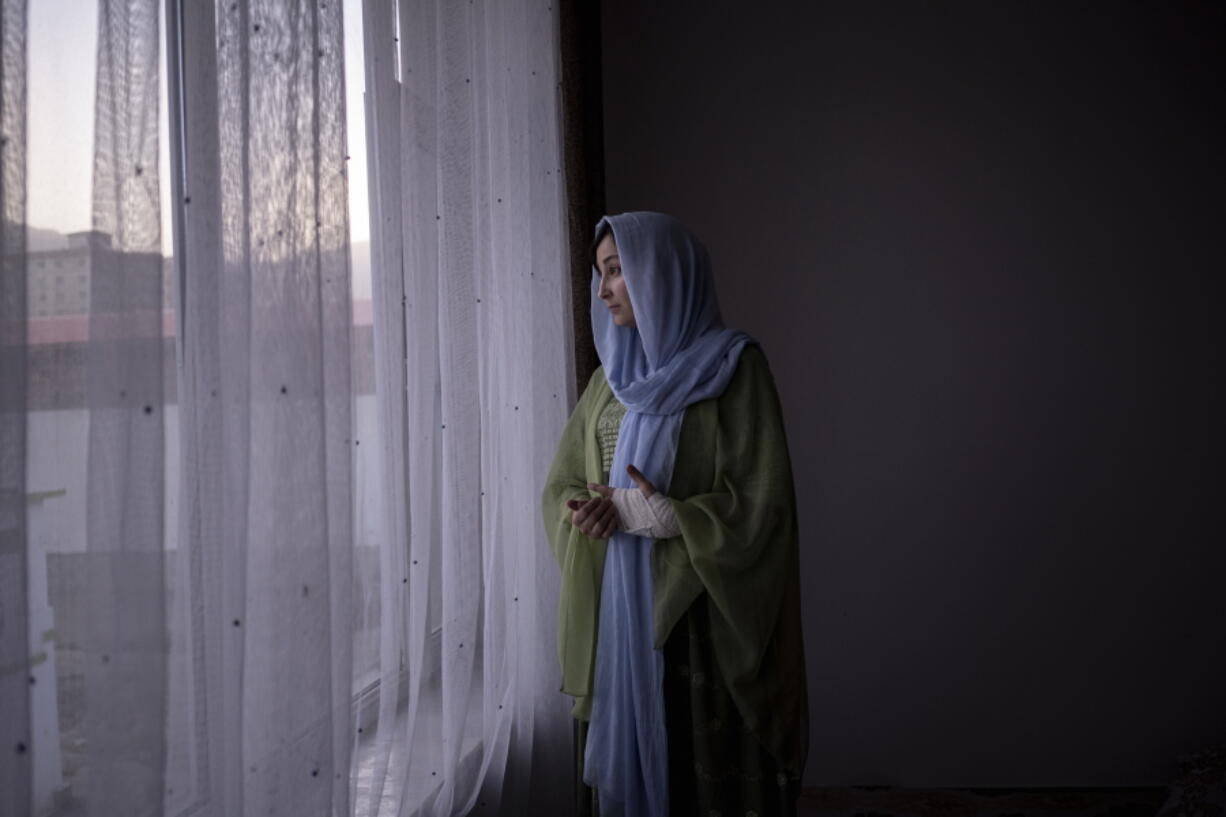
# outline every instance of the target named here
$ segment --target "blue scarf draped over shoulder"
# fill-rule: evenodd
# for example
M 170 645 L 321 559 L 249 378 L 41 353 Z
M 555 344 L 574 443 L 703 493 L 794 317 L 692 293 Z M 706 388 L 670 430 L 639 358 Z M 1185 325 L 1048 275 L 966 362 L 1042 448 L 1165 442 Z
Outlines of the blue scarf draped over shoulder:
M 633 463 L 658 490 L 668 493 L 684 411 L 689 404 L 721 395 L 734 374 L 743 346 L 755 341 L 746 333 L 725 328 L 720 317 L 708 253 L 703 245 L 674 217 L 655 212 L 631 212 L 603 217 L 595 230 L 598 237 L 606 223 L 612 232 L 637 327 L 618 327 L 599 296 L 600 274 L 594 266 L 591 288 L 592 327 L 596 349 L 614 396 L 628 409 L 621 424 L 610 473 L 612 487 L 636 488 L 625 468 Z M 594 692 L 584 760 L 585 782 L 599 791 L 601 814 L 631 817 L 664 817 L 668 812 L 668 758 L 662 685 L 664 670 L 662 652 L 653 648 L 651 539 L 617 531 L 608 542 L 601 586 Z

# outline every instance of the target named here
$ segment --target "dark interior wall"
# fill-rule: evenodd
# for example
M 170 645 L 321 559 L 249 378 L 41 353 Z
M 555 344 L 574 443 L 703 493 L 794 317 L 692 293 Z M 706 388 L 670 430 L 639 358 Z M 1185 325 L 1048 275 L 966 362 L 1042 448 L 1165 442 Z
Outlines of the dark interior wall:
M 807 785 L 1024 786 L 1162 784 L 1174 777 L 1176 754 L 1226 736 L 1226 568 L 1222 531 L 1222 400 L 1210 389 L 1223 379 L 1221 303 L 1208 290 L 1223 271 L 1222 3 L 846 2 L 753 7 L 732 1 L 606 0 L 602 15 L 605 164 L 609 211 L 660 210 L 675 214 L 709 245 L 726 322 L 758 336 L 772 363 L 785 409 L 800 507 L 811 736 Z

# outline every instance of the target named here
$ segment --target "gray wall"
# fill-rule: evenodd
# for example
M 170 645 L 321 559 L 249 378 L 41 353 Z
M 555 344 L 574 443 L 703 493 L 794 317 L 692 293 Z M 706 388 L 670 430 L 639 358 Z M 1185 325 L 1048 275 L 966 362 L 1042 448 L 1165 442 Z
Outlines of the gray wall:
M 892 3 L 793 4 L 798 11 L 754 12 L 741 1 L 605 0 L 602 24 L 608 210 L 653 209 L 678 215 L 710 247 L 726 323 L 757 335 L 772 362 L 785 408 L 800 505 L 811 735 L 807 785 L 1028 786 L 1163 784 L 1177 774 L 1175 755 L 1226 736 L 1226 565 L 1222 543 L 1222 400 L 1208 389 L 1222 382 L 1221 304 L 1207 289 L 1223 271 L 1222 89 L 1209 80 L 1222 69 L 1222 4 Z

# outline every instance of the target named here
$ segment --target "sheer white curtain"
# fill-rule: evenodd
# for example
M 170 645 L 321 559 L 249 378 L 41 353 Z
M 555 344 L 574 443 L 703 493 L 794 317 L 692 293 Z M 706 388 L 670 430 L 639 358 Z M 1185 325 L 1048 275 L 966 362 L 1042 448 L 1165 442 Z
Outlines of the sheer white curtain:
M 348 814 L 351 712 L 352 457 L 351 318 L 344 138 L 342 11 L 339 3 L 270 2 L 181 3 L 183 200 L 182 448 L 184 457 L 180 541 L 192 558 L 180 575 L 189 586 L 193 616 L 184 630 L 191 646 L 195 801 L 205 814 Z
M 26 185 L 26 9 L 24 0 L 0 0 L 0 814 L 24 814 L 31 808 L 34 782 L 32 759 L 32 704 L 37 693 L 31 690 L 31 627 L 41 623 L 31 614 L 28 575 L 32 562 L 27 551 L 26 496 L 27 374 Z
M 74 187 L 91 203 L 89 229 L 70 235 L 34 230 L 46 247 L 25 253 L 27 5 L 3 0 L 0 22 L 0 260 L 0 705 L 0 810 L 5 815 L 349 815 L 352 729 L 352 462 L 351 325 L 340 4 L 281 0 L 199 3 L 158 0 L 98 0 L 92 173 Z M 162 259 L 159 49 L 163 21 L 172 55 L 168 91 L 184 115 L 173 120 L 175 254 L 173 274 Z
M 165 568 L 173 559 L 167 531 L 166 457 L 173 389 L 172 347 L 166 331 L 158 151 L 159 5 L 156 0 L 100 1 L 96 7 L 92 173 L 77 184 L 90 216 L 74 235 L 39 230 L 39 252 L 25 256 L 26 167 L 28 34 L 26 3 L 3 3 L 0 149 L 3 153 L 4 267 L 0 388 L 3 392 L 3 582 L 0 627 L 4 743 L 2 801 L 5 814 L 160 814 L 164 787 L 167 642 Z M 31 187 L 63 180 L 34 178 Z
M 546 545 L 539 515 L 539 491 L 574 392 L 559 110 L 558 9 L 544 0 L 456 3 L 445 0 L 367 0 L 364 4 L 376 363 L 385 529 L 380 596 L 382 635 L 376 702 L 357 762 L 359 814 L 562 814 L 571 806 L 571 741 L 568 702 L 558 691 L 555 640 L 558 572 Z
M 166 404 L 163 356 L 163 293 L 158 145 L 159 17 L 157 0 L 103 0 L 99 3 L 92 196 L 93 227 L 87 350 L 84 355 L 85 405 L 88 417 L 85 481 L 85 557 L 71 597 L 61 606 L 82 660 L 81 737 L 85 750 L 75 787 L 90 813 L 152 814 L 162 795 L 166 658 L 164 569 Z
M 558 692 L 554 637 L 558 575 L 539 525 L 539 487 L 574 394 L 558 100 L 557 11 L 549 2 L 366 3 L 379 429 L 360 456 L 379 459 L 379 569 L 355 577 L 353 496 L 360 441 L 354 415 L 341 3 L 285 0 L 98 0 L 91 227 L 31 256 L 26 253 L 27 4 L 0 0 L 0 616 L 0 811 L 6 814 L 179 815 L 554 814 L 570 806 L 571 742 L 567 700 Z M 33 290 L 61 284 L 84 286 L 76 314 L 37 315 Z M 160 35 L 168 50 L 171 166 L 158 159 Z M 351 646 L 378 631 L 377 674 Z M 164 210 L 175 216 L 173 267 L 162 256 Z M 170 176 L 170 207 L 159 202 L 159 182 Z

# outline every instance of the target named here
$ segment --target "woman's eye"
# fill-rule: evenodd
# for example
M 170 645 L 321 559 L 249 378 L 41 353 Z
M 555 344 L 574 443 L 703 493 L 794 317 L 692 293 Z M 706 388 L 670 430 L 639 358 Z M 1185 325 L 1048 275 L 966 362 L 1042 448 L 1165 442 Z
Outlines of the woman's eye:
M 621 271 L 620 268 L 616 267 L 610 267 L 610 274 L 620 275 Z

